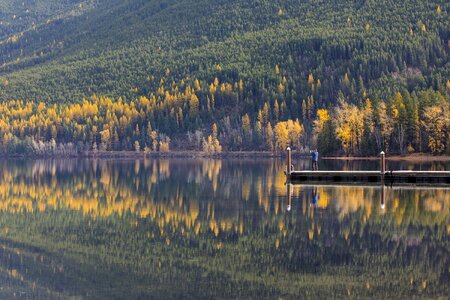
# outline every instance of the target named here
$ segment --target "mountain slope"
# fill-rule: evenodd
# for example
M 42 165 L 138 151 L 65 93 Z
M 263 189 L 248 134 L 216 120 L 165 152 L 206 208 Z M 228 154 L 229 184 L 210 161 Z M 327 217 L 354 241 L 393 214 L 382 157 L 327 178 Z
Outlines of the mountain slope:
M 55 150 L 54 143 L 66 143 L 72 151 L 75 142 L 83 149 L 124 150 L 143 149 L 166 152 L 169 147 L 217 152 L 224 150 L 268 150 L 317 145 L 322 153 L 369 154 L 389 149 L 399 153 L 422 151 L 438 153 L 449 151 L 450 120 L 447 116 L 450 108 L 450 64 L 448 58 L 450 35 L 449 7 L 445 1 L 341 0 L 302 1 L 236 0 L 98 0 L 56 2 L 28 1 L 36 10 L 36 26 L 23 16 L 0 43 L 0 153 L 21 153 L 31 148 L 38 153 Z M 9 13 L 22 11 L 21 4 L 8 5 Z
M 333 91 L 346 72 L 357 81 L 361 76 L 366 86 L 386 75 L 405 70 L 409 67 L 418 68 L 427 80 L 438 69 L 448 70 L 446 42 L 449 37 L 448 15 L 443 4 L 440 13 L 436 11 L 439 1 L 305 1 L 254 1 L 250 4 L 241 0 L 203 1 L 184 0 L 158 1 L 129 0 L 125 1 L 99 1 L 92 10 L 76 16 L 69 16 L 25 33 L 14 42 L 3 42 L 0 48 L 0 80 L 3 84 L 0 99 L 35 98 L 53 100 L 79 99 L 93 93 L 132 96 L 129 89 L 136 86 L 148 93 L 147 74 L 164 74 L 166 68 L 170 68 L 174 77 L 182 78 L 189 74 L 209 81 L 217 75 L 216 65 L 221 64 L 221 77 L 233 80 L 241 78 L 255 82 L 274 79 L 273 70 L 276 64 L 281 65 L 297 84 L 311 73 L 324 80 L 331 80 L 329 89 L 323 96 L 327 98 L 337 96 Z
M 68 18 L 66 17 L 77 15 L 94 7 L 94 0 L 18 0 L 0 0 L 0 39 L 6 39 L 12 36 L 42 25 L 57 19 Z

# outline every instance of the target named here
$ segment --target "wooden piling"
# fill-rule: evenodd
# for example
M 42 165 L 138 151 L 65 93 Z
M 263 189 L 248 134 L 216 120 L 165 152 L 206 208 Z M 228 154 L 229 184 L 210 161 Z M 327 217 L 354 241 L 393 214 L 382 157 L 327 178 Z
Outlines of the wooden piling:
M 385 152 L 383 151 L 381 151 L 380 156 L 380 170 L 381 178 L 382 182 L 384 180 L 384 176 L 386 171 L 386 165 L 385 156 Z
M 287 153 L 286 170 L 287 178 L 290 178 L 290 175 L 292 170 L 291 165 L 292 165 L 291 152 L 291 148 L 289 147 L 287 147 Z

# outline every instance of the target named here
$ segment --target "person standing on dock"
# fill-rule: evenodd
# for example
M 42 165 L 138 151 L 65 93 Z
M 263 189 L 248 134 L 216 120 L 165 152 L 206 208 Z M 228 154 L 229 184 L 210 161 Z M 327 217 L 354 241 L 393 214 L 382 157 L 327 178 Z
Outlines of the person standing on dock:
M 313 151 L 311 151 L 312 168 L 312 171 L 318 171 L 318 158 L 319 154 L 317 150 L 317 149 Z

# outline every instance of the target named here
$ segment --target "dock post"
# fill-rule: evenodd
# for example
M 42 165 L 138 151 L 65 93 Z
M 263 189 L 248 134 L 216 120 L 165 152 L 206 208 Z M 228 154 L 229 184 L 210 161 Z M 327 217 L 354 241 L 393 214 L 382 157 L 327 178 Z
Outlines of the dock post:
M 291 169 L 292 162 L 291 157 L 291 148 L 289 147 L 287 147 L 287 158 L 286 165 L 287 163 L 286 168 L 286 174 L 289 181 L 290 179 L 290 175 L 292 170 Z
M 381 180 L 384 181 L 385 172 L 386 170 L 385 153 L 383 150 L 380 154 L 380 168 Z

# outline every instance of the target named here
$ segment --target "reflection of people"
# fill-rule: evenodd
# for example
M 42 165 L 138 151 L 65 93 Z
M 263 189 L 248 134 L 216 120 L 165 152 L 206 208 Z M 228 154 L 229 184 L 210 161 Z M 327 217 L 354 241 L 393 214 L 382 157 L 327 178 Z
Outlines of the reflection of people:
M 317 187 L 314 187 L 312 191 L 312 195 L 311 204 L 313 207 L 317 207 L 319 199 L 319 196 L 317 192 Z
M 312 171 L 317 171 L 318 169 L 318 158 L 319 154 L 317 150 L 317 149 L 313 151 L 311 151 L 312 168 Z

